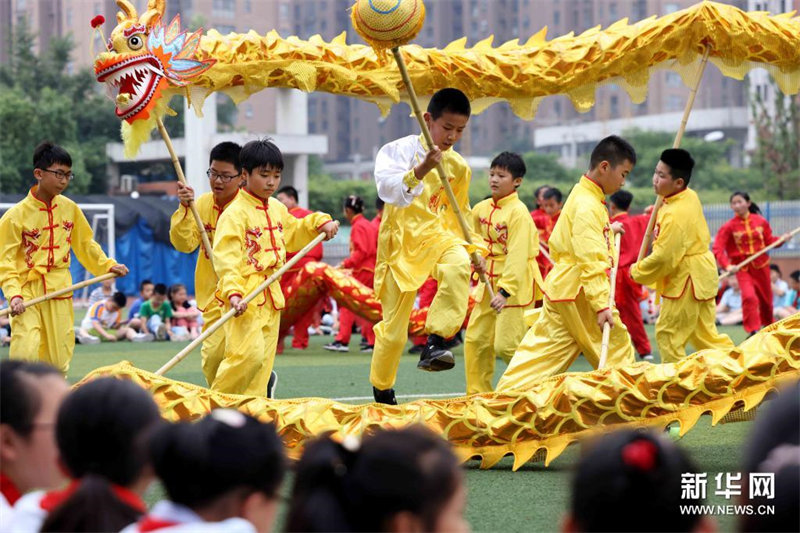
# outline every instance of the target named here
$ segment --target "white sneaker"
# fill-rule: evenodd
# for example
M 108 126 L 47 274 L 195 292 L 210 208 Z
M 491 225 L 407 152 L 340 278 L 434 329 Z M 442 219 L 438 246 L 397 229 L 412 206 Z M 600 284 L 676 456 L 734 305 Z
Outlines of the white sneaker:
M 184 342 L 188 341 L 192 339 L 190 334 L 184 334 L 180 335 L 173 335 L 170 340 L 174 342 Z
M 133 342 L 149 342 L 153 341 L 155 337 L 152 334 L 148 333 L 138 333 L 130 340 Z
M 157 329 L 155 336 L 155 340 L 162 341 L 167 340 L 167 329 L 165 324 L 160 324 Z
M 101 342 L 99 338 L 95 336 L 91 335 L 85 335 L 83 336 L 78 336 L 77 339 L 78 343 L 84 345 L 93 345 L 98 344 Z

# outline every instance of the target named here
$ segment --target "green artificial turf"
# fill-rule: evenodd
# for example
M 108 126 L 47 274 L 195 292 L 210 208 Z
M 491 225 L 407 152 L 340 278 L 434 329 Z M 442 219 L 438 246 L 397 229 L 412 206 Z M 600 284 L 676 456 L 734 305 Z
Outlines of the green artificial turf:
M 512 459 L 507 457 L 490 470 L 479 470 L 479 461 L 470 461 L 465 466 L 469 495 L 467 516 L 474 531 L 555 531 L 568 504 L 570 475 L 581 451 L 577 445 L 569 448 L 546 468 L 540 463 L 529 463 L 512 473 Z M 368 379 L 370 355 L 357 352 L 357 336 L 353 336 L 350 353 L 327 352 L 322 347 L 332 337 L 312 337 L 309 350 L 299 351 L 289 348 L 276 359 L 275 368 L 279 375 L 278 398 L 310 397 L 345 398 L 348 403 L 365 403 L 372 393 Z M 710 426 L 710 417 L 703 417 L 694 428 L 679 442 L 709 479 L 709 504 L 726 504 L 732 502 L 713 495 L 713 479 L 717 472 L 738 472 L 743 448 L 752 424 L 748 422 Z M 137 343 L 120 342 L 76 347 L 69 374 L 70 381 L 75 382 L 95 368 L 126 360 L 143 369 L 155 371 L 188 343 Z M 417 356 L 404 356 L 400 365 L 396 387 L 400 402 L 409 400 L 402 395 L 448 394 L 459 395 L 464 393 L 463 348 L 454 349 L 457 367 L 452 371 L 437 373 L 420 372 L 416 368 Z M 205 385 L 200 369 L 200 356 L 198 349 L 167 374 L 172 379 Z M 737 344 L 744 340 L 745 334 L 741 327 L 724 327 L 720 330 L 730 335 Z M 721 532 L 735 529 L 735 517 L 717 517 Z M 580 357 L 570 369 L 574 371 L 590 370 L 590 365 Z M 160 492 L 156 487 L 147 498 L 151 502 L 158 498 Z M 647 330 L 654 348 L 653 327 L 648 325 Z M 498 360 L 496 378 L 506 366 Z M 0 348 L 0 357 L 7 357 L 8 348 Z M 624 501 L 614 512 L 624 512 Z M 288 495 L 290 487 L 285 487 L 284 494 Z

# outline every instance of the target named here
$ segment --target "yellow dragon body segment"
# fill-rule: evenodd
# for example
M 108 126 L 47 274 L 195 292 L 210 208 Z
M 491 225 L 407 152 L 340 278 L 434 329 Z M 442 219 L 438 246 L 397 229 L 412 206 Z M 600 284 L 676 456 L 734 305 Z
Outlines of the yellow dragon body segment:
M 702 414 L 710 413 L 714 424 L 733 411 L 750 410 L 760 403 L 766 394 L 784 382 L 800 379 L 800 313 L 765 328 L 733 350 L 702 350 L 674 364 L 656 365 L 644 362 L 613 369 L 564 374 L 542 380 L 526 391 L 482 394 L 441 400 L 419 400 L 395 406 L 375 404 L 350 405 L 319 398 L 272 400 L 265 398 L 221 394 L 196 385 L 179 382 L 138 369 L 127 362 L 94 370 L 81 383 L 99 376 L 113 375 L 134 381 L 151 391 L 167 420 L 184 420 L 197 418 L 218 407 L 231 407 L 276 424 L 284 441 L 294 456 L 299 456 L 304 443 L 315 436 L 331 432 L 338 438 L 362 434 L 380 428 L 422 423 L 448 439 L 463 460 L 479 456 L 482 468 L 489 468 L 507 454 L 515 455 L 514 470 L 529 460 L 544 460 L 547 465 L 570 444 L 595 432 L 624 427 L 664 426 L 679 421 L 681 436 L 692 428 Z
M 546 41 L 546 27 L 523 43 L 514 40 L 493 48 L 491 36 L 467 49 L 465 37 L 439 49 L 408 45 L 401 48 L 418 96 L 425 99 L 444 86 L 457 87 L 468 95 L 477 113 L 496 102 L 508 102 L 517 116 L 531 120 L 541 97 L 558 94 L 568 95 L 578 110 L 585 111 L 593 106 L 595 87 L 605 83 L 617 83 L 627 91 L 635 103 L 645 100 L 650 72 L 658 68 L 670 68 L 688 76 L 694 71 L 690 66 L 702 56 L 706 46 L 710 48 L 709 58 L 726 75 L 740 80 L 751 68 L 762 67 L 770 71 L 784 93 L 795 94 L 800 88 L 800 18 L 787 14 L 772 16 L 765 12 L 744 12 L 732 6 L 707 2 L 659 18 L 653 17 L 629 25 L 625 18 L 602 30 L 597 26 L 575 37 L 572 33 Z M 294 37 L 282 38 L 276 31 L 222 35 L 212 28 L 204 34 L 184 35 L 181 50 L 165 60 L 163 76 L 154 69 L 142 69 L 146 84 L 154 76 L 163 88 L 141 113 L 125 118 L 131 124 L 144 120 L 136 131 L 123 133 L 131 154 L 156 124 L 151 111 L 163 116 L 171 95 L 186 94 L 199 113 L 206 95 L 215 91 L 226 92 L 237 103 L 268 87 L 296 88 L 307 92 L 321 91 L 355 97 L 377 104 L 385 114 L 393 104 L 407 98 L 400 75 L 393 63 L 382 60 L 369 46 L 348 44 L 344 33 L 327 43 L 318 36 L 305 40 Z M 150 34 L 164 29 L 165 0 L 150 0 L 147 11 L 140 17 L 128 0 L 116 0 L 122 10 L 110 37 L 110 50 L 97 55 L 94 70 L 100 82 L 110 82 L 102 73 L 137 56 L 152 55 Z M 131 43 L 131 31 L 140 30 L 146 45 L 135 50 Z M 181 35 L 174 20 L 166 25 L 168 38 Z M 116 99 L 123 107 L 132 105 L 129 95 Z M 194 60 L 197 66 L 172 61 L 179 54 L 181 61 Z

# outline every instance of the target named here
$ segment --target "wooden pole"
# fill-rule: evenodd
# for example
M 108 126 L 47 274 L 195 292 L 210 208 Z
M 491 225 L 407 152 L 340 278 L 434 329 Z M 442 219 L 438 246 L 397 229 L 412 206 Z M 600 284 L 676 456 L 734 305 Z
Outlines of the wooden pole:
M 695 82 L 692 88 L 686 104 L 680 126 L 674 140 L 672 148 L 678 148 L 680 144 L 687 125 L 689 116 L 693 106 L 695 99 L 705 68 L 707 64 L 710 51 L 710 46 L 706 45 L 704 53 L 701 62 L 699 66 Z M 642 260 L 646 254 L 651 240 L 656 221 L 657 213 L 663 204 L 664 198 L 660 195 L 658 195 L 653 209 L 650 216 L 647 227 L 640 249 L 637 259 L 637 262 Z
M 432 150 L 435 146 L 431 135 L 424 120 L 420 106 L 403 58 L 400 53 L 399 46 L 391 49 L 393 55 L 399 69 L 408 94 L 412 109 L 420 127 L 427 146 L 427 150 Z M 471 246 L 473 243 L 470 229 L 465 220 L 449 183 L 443 166 L 440 162 L 436 168 L 443 188 L 459 223 L 465 239 Z M 490 299 L 494 297 L 494 292 L 484 272 L 479 275 L 481 280 L 486 285 Z M 476 251 L 471 254 L 473 265 L 479 264 L 479 255 Z
M 162 375 L 180 362 L 192 351 L 221 327 L 231 318 L 235 315 L 236 310 L 231 308 L 218 320 L 164 365 L 154 373 L 158 375 Z M 280 268 L 270 276 L 243 299 L 244 303 L 249 303 L 253 299 L 270 285 L 276 281 L 318 244 L 323 241 L 325 237 L 325 233 L 321 233 L 310 242 Z
M 552 264 L 554 265 L 554 262 L 547 251 L 544 247 L 544 246 L 540 241 L 539 243 L 540 253 Z
M 621 233 L 616 233 L 615 238 L 614 266 L 612 269 L 610 278 L 609 309 L 615 308 L 615 298 L 616 280 L 619 264 Z M 605 322 L 603 329 L 600 360 L 599 359 L 598 369 L 604 368 L 608 354 L 611 324 Z
M 25 309 L 43 302 L 77 290 L 89 285 L 119 276 L 112 272 L 104 274 L 103 274 L 103 275 L 79 282 L 70 286 L 32 299 L 28 301 L 22 301 Z M 0 310 L 0 317 L 7 316 L 10 312 L 10 306 Z
M 168 133 L 160 116 L 157 120 L 158 129 L 166 145 L 178 177 L 178 181 L 184 185 L 188 185 L 187 184 L 182 168 Z M 213 270 L 213 261 L 212 246 L 205 228 L 194 201 L 191 201 L 189 206 L 201 235 L 202 244 Z
M 789 234 L 784 237 L 779 239 L 770 245 L 764 248 L 758 252 L 752 255 L 734 267 L 733 270 L 724 273 L 718 278 L 721 280 L 734 274 L 742 268 L 756 259 L 770 250 L 778 246 L 791 239 L 795 234 L 800 233 L 800 226 L 791 231 Z

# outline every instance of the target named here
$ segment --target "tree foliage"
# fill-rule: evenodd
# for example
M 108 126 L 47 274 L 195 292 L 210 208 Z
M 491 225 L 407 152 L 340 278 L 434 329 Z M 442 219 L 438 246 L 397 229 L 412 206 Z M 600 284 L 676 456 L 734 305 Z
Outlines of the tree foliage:
M 105 193 L 107 188 L 105 143 L 119 139 L 120 123 L 114 112 L 114 106 L 97 91 L 98 85 L 91 70 L 85 69 L 73 74 L 67 72 L 73 45 L 70 37 L 53 37 L 47 49 L 38 54 L 34 53 L 34 36 L 23 22 L 13 29 L 11 59 L 0 67 L 0 192 L 24 193 L 32 183 L 32 153 L 35 146 L 43 140 L 49 140 L 65 147 L 72 156 L 75 179 L 70 185 L 70 193 Z
M 751 104 L 757 135 L 757 146 L 753 156 L 753 165 L 760 173 L 768 193 L 776 196 L 781 199 L 792 199 L 800 197 L 800 97 L 796 95 L 794 97 L 785 95 L 778 90 L 776 82 L 771 81 L 775 97 L 773 103 L 765 102 L 760 92 L 755 92 Z

